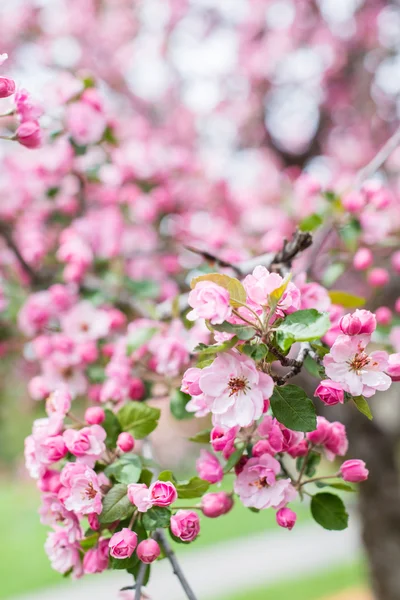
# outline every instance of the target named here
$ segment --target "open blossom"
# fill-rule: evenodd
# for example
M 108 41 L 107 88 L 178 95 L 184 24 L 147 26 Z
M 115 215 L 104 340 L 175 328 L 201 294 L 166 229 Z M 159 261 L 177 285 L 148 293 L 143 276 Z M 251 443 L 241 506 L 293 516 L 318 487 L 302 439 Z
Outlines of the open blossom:
M 231 316 L 232 312 L 232 308 L 230 305 L 230 295 L 228 290 L 210 281 L 201 281 L 196 284 L 194 289 L 189 293 L 188 304 L 194 309 L 187 314 L 188 320 L 195 320 L 199 318 L 203 318 L 208 320 L 213 324 L 221 324 Z
M 42 495 L 42 504 L 39 510 L 40 518 L 41 523 L 45 525 L 50 526 L 56 529 L 58 526 L 62 525 L 64 530 L 68 533 L 68 540 L 71 543 L 82 538 L 82 532 L 77 515 L 73 512 L 66 509 L 60 501 L 56 492 L 47 492 Z
M 67 447 L 70 452 L 77 457 L 77 461 L 87 464 L 89 466 L 93 467 L 97 459 L 98 460 L 105 450 L 105 446 L 104 441 L 106 437 L 106 432 L 100 425 L 93 425 L 89 427 L 85 427 L 80 430 L 68 429 L 64 432 L 63 436 Z
M 323 363 L 328 377 L 342 386 L 343 390 L 355 396 L 362 395 L 370 397 L 378 391 L 385 391 L 391 386 L 391 379 L 385 372 L 388 368 L 388 354 L 383 351 L 377 351 L 367 354 L 366 347 L 370 338 L 364 335 L 352 336 L 340 335 L 333 345 L 329 354 L 324 357 Z
M 273 391 L 273 381 L 270 376 L 257 370 L 254 361 L 234 351 L 220 354 L 209 367 L 204 368 L 199 381 L 199 387 L 205 395 L 213 416 L 214 424 L 229 427 L 241 426 L 245 427 L 251 424 L 263 414 L 264 400 L 269 398 Z
M 268 306 L 268 296 L 282 285 L 284 280 L 278 273 L 270 273 L 264 266 L 257 266 L 251 275 L 247 275 L 243 281 L 244 286 L 249 300 L 256 305 L 261 306 Z M 300 291 L 294 283 L 289 283 L 284 293 L 277 306 L 276 311 L 277 315 L 282 317 L 286 314 L 292 313 L 300 308 Z
M 223 478 L 223 469 L 216 457 L 206 450 L 202 449 L 200 452 L 200 456 L 196 462 L 196 468 L 198 473 L 201 478 L 212 483 L 216 483 L 220 482 Z
M 88 514 L 93 513 L 100 514 L 102 510 L 101 496 L 99 479 L 95 471 L 86 465 L 79 463 L 69 463 L 62 469 L 60 481 L 63 487 L 60 489 L 59 496 L 63 504 L 68 510 L 83 514 Z
M 276 479 L 281 469 L 279 462 L 269 454 L 265 454 L 259 457 L 252 458 L 245 464 L 243 469 L 238 475 L 234 485 L 235 492 L 238 494 L 241 500 L 246 507 L 253 507 L 259 509 L 263 509 L 272 507 L 277 509 L 281 508 L 294 499 L 297 493 L 289 479 Z
M 54 531 L 49 533 L 45 545 L 45 550 L 50 560 L 53 569 L 63 574 L 66 573 L 72 569 L 74 577 L 80 577 L 82 574 L 82 567 L 80 559 L 80 545 L 76 542 L 70 542 L 68 538 L 68 533 L 62 528 L 58 528 Z
M 89 574 L 100 573 L 108 568 L 109 560 L 109 539 L 100 539 L 98 543 L 95 547 L 88 550 L 85 555 L 83 561 L 83 569 L 85 574 Z
M 149 489 L 146 484 L 135 483 L 128 485 L 127 495 L 130 502 L 135 506 L 136 506 L 139 512 L 147 512 L 153 505 L 153 501 L 151 497 Z
M 225 459 L 228 459 L 234 450 L 234 442 L 237 434 L 239 430 L 239 427 L 226 428 L 217 426 L 212 429 L 210 436 L 210 442 L 215 452 L 222 452 Z
M 348 441 L 345 428 L 343 424 L 339 422 L 330 422 L 323 417 L 317 417 L 317 429 L 306 434 L 307 439 L 313 444 L 324 448 L 325 454 L 328 460 L 333 461 L 336 456 L 343 456 L 347 453 L 348 447 Z
M 63 416 L 67 414 L 71 407 L 71 396 L 69 392 L 64 389 L 56 390 L 47 398 L 46 403 L 46 411 L 48 415 L 55 414 Z
M 201 368 L 194 367 L 186 370 L 182 380 L 181 391 L 188 394 L 192 396 L 201 394 L 201 390 L 198 383 L 202 372 Z
M 91 340 L 96 340 L 104 337 L 109 333 L 110 325 L 110 319 L 106 310 L 97 309 L 90 301 L 81 301 L 71 309 L 62 317 L 61 322 L 64 331 L 76 342 L 83 342 Z

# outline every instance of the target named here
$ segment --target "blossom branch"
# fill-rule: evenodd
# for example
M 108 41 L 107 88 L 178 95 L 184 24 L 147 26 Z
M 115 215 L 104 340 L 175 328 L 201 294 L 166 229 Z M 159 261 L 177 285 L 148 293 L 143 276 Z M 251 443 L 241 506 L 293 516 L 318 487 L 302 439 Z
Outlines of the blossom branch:
M 0 236 L 2 237 L 9 248 L 13 253 L 24 271 L 30 277 L 31 281 L 34 285 L 38 285 L 43 282 L 42 278 L 27 262 L 22 255 L 20 251 L 13 238 L 10 226 L 4 222 L 0 222 Z
M 161 529 L 157 529 L 155 535 L 164 551 L 166 556 L 171 564 L 174 573 L 178 578 L 182 587 L 186 594 L 189 600 L 197 600 L 185 577 L 181 568 L 177 560 L 176 556 L 171 547 L 166 536 L 165 532 Z M 136 596 L 134 600 L 138 600 Z
M 278 385 L 283 385 L 290 379 L 300 373 L 304 364 L 306 357 L 310 354 L 311 350 L 309 343 L 302 343 L 297 356 L 296 359 L 285 359 L 286 364 L 280 363 L 284 366 L 291 366 L 291 369 L 284 375 L 274 379 Z

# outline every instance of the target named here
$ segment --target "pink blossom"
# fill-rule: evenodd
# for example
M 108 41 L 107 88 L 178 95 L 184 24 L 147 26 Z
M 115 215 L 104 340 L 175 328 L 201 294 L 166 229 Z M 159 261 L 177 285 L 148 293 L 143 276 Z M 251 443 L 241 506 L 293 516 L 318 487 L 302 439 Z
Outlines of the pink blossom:
M 400 353 L 397 353 L 389 355 L 388 364 L 387 374 L 391 377 L 392 381 L 400 381 Z
M 280 527 L 286 528 L 290 531 L 294 526 L 296 522 L 297 517 L 296 513 L 287 507 L 283 507 L 277 511 L 276 515 L 276 519 L 277 523 Z
M 382 268 L 373 268 L 368 274 L 367 279 L 369 284 L 373 287 L 383 287 L 387 285 L 390 279 L 389 273 L 386 269 Z
M 254 361 L 235 351 L 231 351 L 218 356 L 211 366 L 204 368 L 199 380 L 199 386 L 206 396 L 206 400 L 213 415 L 214 424 L 229 427 L 241 426 L 245 427 L 251 424 L 263 414 L 264 400 L 271 396 L 273 389 L 273 381 L 270 376 L 257 370 Z
M 100 573 L 108 568 L 109 560 L 109 539 L 100 539 L 98 543 L 95 547 L 88 550 L 85 555 L 83 561 L 83 569 L 85 574 L 89 574 Z
M 331 406 L 339 403 L 343 404 L 344 400 L 344 393 L 341 385 L 335 382 L 328 380 L 322 380 L 318 386 L 315 391 L 314 396 L 320 398 L 325 405 Z
M 196 468 L 198 473 L 201 478 L 212 483 L 216 483 L 220 482 L 223 478 L 223 469 L 216 457 L 206 450 L 202 449 L 200 452 L 200 456 L 196 462 Z
M 364 270 L 370 267 L 373 263 L 373 255 L 371 251 L 367 248 L 359 248 L 355 254 L 353 260 L 353 265 L 356 270 Z
M 182 380 L 181 391 L 188 394 L 192 396 L 196 395 L 200 395 L 202 393 L 198 382 L 203 370 L 199 368 L 193 367 L 186 370 Z
M 106 437 L 106 432 L 100 425 L 93 425 L 89 427 L 85 427 L 80 430 L 68 429 L 63 434 L 66 445 L 69 451 L 76 456 L 78 462 L 82 462 L 93 468 L 95 463 L 101 456 L 105 450 L 105 446 L 104 441 Z
M 46 405 L 46 411 L 49 416 L 55 414 L 64 417 L 69 411 L 71 407 L 71 396 L 69 392 L 65 389 L 59 389 L 61 390 L 56 390 L 47 398 Z
M 39 148 L 42 142 L 42 135 L 41 131 L 40 126 L 37 121 L 27 121 L 18 126 L 16 133 L 16 138 L 19 143 L 24 146 L 30 149 L 34 149 Z
M 346 432 L 344 425 L 338 422 L 329 422 L 323 417 L 317 417 L 317 429 L 313 432 L 307 433 L 307 438 L 312 444 L 323 447 L 328 460 L 333 461 L 336 456 L 343 456 L 347 453 L 348 447 L 348 442 Z
M 98 478 L 95 472 L 91 468 L 84 464 L 80 463 L 69 463 L 62 469 L 60 481 L 63 487 L 60 489 L 59 496 L 63 504 L 68 510 L 83 514 L 89 514 L 93 513 L 100 514 L 102 510 L 101 495 Z
M 282 285 L 284 280 L 281 276 L 276 273 L 270 273 L 265 267 L 257 266 L 251 275 L 247 275 L 243 281 L 246 292 L 251 302 L 259 306 L 267 306 L 269 302 L 268 296 Z M 289 283 L 284 293 L 277 306 L 276 311 L 277 316 L 283 317 L 285 314 L 289 314 L 300 308 L 300 291 L 294 283 Z
M 390 325 L 393 316 L 392 312 L 389 308 L 385 306 L 380 306 L 382 307 L 377 308 L 375 312 L 376 316 L 376 320 L 379 325 L 384 325 L 382 326 Z
M 43 474 L 39 479 L 37 483 L 39 489 L 43 492 L 51 492 L 58 493 L 61 487 L 60 478 L 60 472 L 52 469 L 46 469 Z
M 354 396 L 363 395 L 370 398 L 377 391 L 385 391 L 391 386 L 391 378 L 384 372 L 388 367 L 388 356 L 386 352 L 382 351 L 376 351 L 368 355 L 365 350 L 369 339 L 367 336 L 351 336 L 341 335 L 337 339 L 331 349 L 330 353 L 325 356 L 323 360 L 327 376 L 334 381 L 340 384 L 344 390 Z
M 210 442 L 214 451 L 219 452 L 221 451 L 226 459 L 231 455 L 234 450 L 234 444 L 236 436 L 239 430 L 239 427 L 226 428 L 217 426 L 212 429 L 210 436 Z
M 283 431 L 278 421 L 271 416 L 269 415 L 264 417 L 257 430 L 260 436 L 267 439 L 259 440 L 256 452 L 258 453 L 259 449 L 264 449 L 264 452 L 260 452 L 259 455 L 263 454 L 267 452 L 272 455 L 282 451 L 286 442 L 284 439 Z
M 68 534 L 63 528 L 57 528 L 54 532 L 50 532 L 45 543 L 45 550 L 50 560 L 53 569 L 63 574 L 66 573 L 72 569 L 74 577 L 80 577 L 82 574 L 82 567 L 80 559 L 80 547 L 77 542 L 69 543 Z
M 221 324 L 231 316 L 232 312 L 232 308 L 230 305 L 230 296 L 229 291 L 218 285 L 210 281 L 199 281 L 196 285 L 194 289 L 190 292 L 188 300 L 189 305 L 194 309 L 187 314 L 188 320 L 195 320 L 199 318 L 203 318 L 208 320 L 213 324 Z
M 132 555 L 137 545 L 137 534 L 129 529 L 124 527 L 121 531 L 119 531 L 112 536 L 109 541 L 110 555 L 115 558 L 119 559 L 123 559 L 128 558 Z
M 105 411 L 101 407 L 95 406 L 91 406 L 86 409 L 85 414 L 85 420 L 88 424 L 93 425 L 99 425 L 105 421 L 106 417 Z
M 367 310 L 362 309 L 362 310 L 357 309 L 354 313 L 344 315 L 341 319 L 339 323 L 340 328 L 343 334 L 352 336 L 364 334 L 371 335 L 376 328 L 376 318 L 374 314 Z
M 160 481 L 158 480 L 151 484 L 149 489 L 149 493 L 153 506 L 157 506 L 166 507 L 172 504 L 177 500 L 178 496 L 175 486 L 171 482 L 167 481 Z
M 2 77 L 0 77 L 0 98 L 6 98 L 10 96 L 15 93 L 16 86 L 14 80 L 8 78 Z
M 342 463 L 340 470 L 341 475 L 344 481 L 350 482 L 357 483 L 364 481 L 368 478 L 369 472 L 366 468 L 365 462 L 357 459 L 349 460 Z
M 191 542 L 198 536 L 200 529 L 200 524 L 198 515 L 194 511 L 188 510 L 178 510 L 171 518 L 170 526 L 172 534 L 184 542 Z
M 144 563 L 149 564 L 155 561 L 159 556 L 161 551 L 159 545 L 154 539 L 150 538 L 144 540 L 140 542 L 137 548 L 137 555 L 140 561 Z
M 192 397 L 190 401 L 186 405 L 186 411 L 194 413 L 196 417 L 202 417 L 207 415 L 210 411 L 210 404 L 209 400 L 205 394 L 201 394 Z
M 77 342 L 83 342 L 91 340 L 95 340 L 106 337 L 109 332 L 110 326 L 110 320 L 107 312 L 96 308 L 93 304 L 88 301 L 81 301 L 61 317 L 61 324 L 63 329 L 71 338 Z
M 37 121 L 43 112 L 41 108 L 33 102 L 31 97 L 28 91 L 24 89 L 17 91 L 15 97 L 15 101 L 17 112 L 19 118 L 22 123 L 27 122 L 33 122 Z
M 74 102 L 68 106 L 66 121 L 68 129 L 72 137 L 77 144 L 83 146 L 99 142 L 103 135 L 106 125 L 106 121 L 102 112 L 85 102 Z
M 150 495 L 149 488 L 144 484 L 135 483 L 128 485 L 127 494 L 129 501 L 135 506 L 136 506 L 139 512 L 147 512 L 153 505 L 153 501 Z
M 232 509 L 233 505 L 233 501 L 232 496 L 224 492 L 217 492 L 213 493 L 209 493 L 204 495 L 201 501 L 201 505 L 202 511 L 204 515 L 210 518 L 216 518 L 223 515 L 228 513 Z
M 122 432 L 118 437 L 117 441 L 117 445 L 119 449 L 123 452 L 130 452 L 134 449 L 135 443 L 135 441 L 133 437 L 130 433 L 126 432 Z
M 317 283 L 313 282 L 306 282 L 306 274 L 301 274 L 296 277 L 295 282 L 300 291 L 301 298 L 300 309 L 307 309 L 314 308 L 320 311 L 327 311 L 332 303 L 326 289 Z
M 73 512 L 69 511 L 63 506 L 58 497 L 56 492 L 42 494 L 42 504 L 39 510 L 40 518 L 41 523 L 45 525 L 50 526 L 57 529 L 57 526 L 62 525 L 64 529 L 67 533 L 69 542 L 71 543 L 82 538 L 82 532 L 77 515 Z
M 236 479 L 234 486 L 235 491 L 239 496 L 241 500 L 246 507 L 253 507 L 259 509 L 263 509 L 271 507 L 278 509 L 282 507 L 294 499 L 297 493 L 291 484 L 290 479 L 275 479 L 281 469 L 279 462 L 269 454 L 265 454 L 260 457 L 251 458 L 245 465 L 243 469 Z

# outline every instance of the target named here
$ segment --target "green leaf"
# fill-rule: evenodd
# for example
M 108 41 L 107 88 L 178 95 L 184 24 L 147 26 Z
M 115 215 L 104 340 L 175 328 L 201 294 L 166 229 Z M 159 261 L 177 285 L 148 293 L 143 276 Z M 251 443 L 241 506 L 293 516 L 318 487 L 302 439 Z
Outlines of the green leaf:
M 102 512 L 99 516 L 99 520 L 101 524 L 105 524 L 124 519 L 129 517 L 133 513 L 134 507 L 129 501 L 127 494 L 127 486 L 124 484 L 115 484 L 103 499 L 103 508 Z
M 304 218 L 299 225 L 299 229 L 302 231 L 309 232 L 313 231 L 319 227 L 323 222 L 323 218 L 319 215 L 316 213 L 314 213 Z
M 220 344 L 213 345 L 209 346 L 205 344 L 201 343 L 194 348 L 194 352 L 201 352 L 201 358 L 209 354 L 214 355 L 214 354 L 226 351 L 232 348 L 237 343 L 238 339 L 235 335 L 231 340 L 228 340 Z
M 313 495 L 311 502 L 311 513 L 316 522 L 326 529 L 331 530 L 337 530 L 337 531 L 346 529 L 348 525 L 348 516 L 343 501 L 336 495 L 324 492 Z
M 264 359 L 268 354 L 268 350 L 267 346 L 263 343 L 257 344 L 243 344 L 242 349 L 243 353 L 252 358 L 256 362 Z
M 358 410 L 370 420 L 374 419 L 373 418 L 373 415 L 371 411 L 368 403 L 366 399 L 362 396 L 356 396 L 358 397 L 353 397 L 353 399 L 354 403 Z
M 123 431 L 126 431 L 132 434 L 135 439 L 142 439 L 148 435 L 157 427 L 160 414 L 160 409 L 152 407 L 143 402 L 136 402 L 134 401 L 122 407 L 118 413 L 118 418 Z
M 157 478 L 157 480 L 165 482 L 168 481 L 172 483 L 175 483 L 176 481 L 175 477 L 172 472 L 173 471 L 167 470 L 163 470 L 165 471 L 160 472 Z
M 115 448 L 119 434 L 122 432 L 122 429 L 118 419 L 114 413 L 110 409 L 105 409 L 105 415 L 106 417 L 101 426 L 105 429 L 107 435 L 105 443 L 108 448 Z
M 193 436 L 189 438 L 189 442 L 190 441 L 198 443 L 206 444 L 210 442 L 210 438 L 211 430 L 209 429 L 208 429 L 200 431 Z
M 328 483 L 319 481 L 315 483 L 317 487 L 322 488 L 329 487 L 343 491 L 350 492 L 356 492 L 357 490 L 351 486 L 347 484 L 339 482 L 335 483 Z
M 140 457 L 135 454 L 126 454 L 105 468 L 104 472 L 108 477 L 112 476 L 117 482 L 128 484 L 138 482 L 141 474 L 142 468 Z
M 201 496 L 209 489 L 210 483 L 196 476 L 189 479 L 191 480 L 176 483 L 175 487 L 176 487 L 178 494 L 179 499 L 188 499 L 197 498 Z
M 142 521 L 144 528 L 148 531 L 153 531 L 159 528 L 163 528 L 168 527 L 170 522 L 171 516 L 171 511 L 169 508 L 163 507 L 154 506 L 147 511 L 147 512 L 143 514 Z
M 206 367 L 211 365 L 213 362 L 215 357 L 212 355 L 205 355 L 207 356 L 200 355 L 198 360 L 196 364 L 196 367 L 202 369 Z
M 318 379 L 322 378 L 321 377 L 321 371 L 323 371 L 323 367 L 316 362 L 312 357 L 308 355 L 305 360 L 304 362 L 304 366 L 309 373 L 314 377 Z
M 89 365 L 86 370 L 86 372 L 91 383 L 95 383 L 97 384 L 102 383 L 106 380 L 105 371 L 103 367 L 99 365 Z
M 155 327 L 144 327 L 146 328 L 141 328 L 129 334 L 127 342 L 127 354 L 130 354 L 148 342 L 154 335 L 159 329 Z
M 210 325 L 210 329 L 220 332 L 232 333 L 236 335 L 239 340 L 246 341 L 252 339 L 257 331 L 252 327 L 248 326 L 236 325 L 226 322 L 219 325 Z
M 339 229 L 339 234 L 342 239 L 349 250 L 354 251 L 357 246 L 359 237 L 362 230 L 360 223 L 357 219 L 353 218 L 350 222 Z
M 230 302 L 231 306 L 236 307 L 241 306 L 246 303 L 247 295 L 244 287 L 238 279 L 223 274 L 215 273 L 212 273 L 193 278 L 190 284 L 192 290 L 199 281 L 211 281 L 229 291 L 230 297 Z
M 186 419 L 193 418 L 194 415 L 186 410 L 186 405 L 191 400 L 191 396 L 177 389 L 172 393 L 170 401 L 170 410 L 173 416 L 178 420 L 182 420 Z
M 92 548 L 96 546 L 97 543 L 99 538 L 99 535 L 100 534 L 96 533 L 92 535 L 81 540 L 80 540 L 79 544 L 81 547 L 85 552 Z
M 351 294 L 344 291 L 336 290 L 332 290 L 328 292 L 328 293 L 331 300 L 333 304 L 339 305 L 345 308 L 359 308 L 365 305 L 366 299 L 362 297 Z
M 160 289 L 159 283 L 154 280 L 133 280 L 128 277 L 124 277 L 124 284 L 127 290 L 137 299 L 155 298 L 159 295 Z
M 325 335 L 331 325 L 328 313 L 321 313 L 315 309 L 308 309 L 298 311 L 286 316 L 279 326 L 276 332 L 276 337 L 278 344 L 282 350 L 287 351 L 294 342 L 304 342 L 319 339 Z
M 143 483 L 147 485 L 149 487 L 152 482 L 153 478 L 153 472 L 146 468 L 142 470 L 141 475 L 139 481 L 139 483 Z
M 117 559 L 113 557 L 110 557 L 110 568 L 114 570 L 129 570 L 134 568 L 139 562 L 139 560 L 136 553 L 133 553 L 130 557 L 123 559 Z
M 224 473 L 228 473 L 239 461 L 243 454 L 245 450 L 245 445 L 243 444 L 235 450 L 231 455 L 227 461 L 224 468 Z
M 344 272 L 346 268 L 343 263 L 334 263 L 330 265 L 325 269 L 322 279 L 322 282 L 324 286 L 329 288 Z
M 270 400 L 273 413 L 276 419 L 281 423 L 290 429 L 297 431 L 307 432 L 316 430 L 317 425 L 315 408 L 312 401 L 309 399 L 303 389 L 295 385 L 287 385 L 283 387 L 276 386 Z

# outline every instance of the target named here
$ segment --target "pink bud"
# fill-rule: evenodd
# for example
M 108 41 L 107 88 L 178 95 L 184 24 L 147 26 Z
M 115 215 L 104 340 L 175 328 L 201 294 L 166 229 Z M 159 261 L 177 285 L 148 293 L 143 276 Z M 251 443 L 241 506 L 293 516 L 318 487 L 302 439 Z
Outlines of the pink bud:
M 0 98 L 5 98 L 10 96 L 15 93 L 16 85 L 15 87 L 15 82 L 11 79 L 3 77 L 0 77 Z
M 266 453 L 271 454 L 271 446 L 268 440 L 258 440 L 254 445 L 252 449 L 252 456 L 255 457 L 259 457 Z
M 391 258 L 391 262 L 393 269 L 397 272 L 395 273 L 400 273 L 400 250 L 392 254 Z
M 276 518 L 277 524 L 281 527 L 291 530 L 294 526 L 296 522 L 297 516 L 295 512 L 288 508 L 284 507 L 279 510 L 276 514 Z
M 118 448 L 123 452 L 129 452 L 133 450 L 135 445 L 135 443 L 134 439 L 130 433 L 126 432 L 122 432 L 118 437 L 117 444 Z
M 242 472 L 245 466 L 249 459 L 247 456 L 242 456 L 236 464 L 235 467 L 235 474 L 238 475 Z
M 121 531 L 119 531 L 112 536 L 109 541 L 110 555 L 115 558 L 119 559 L 123 559 L 128 558 L 132 555 L 136 547 L 137 543 L 137 534 L 129 529 L 124 527 Z
M 362 325 L 360 319 L 350 314 L 348 314 L 343 316 L 340 320 L 339 325 L 341 330 L 345 335 L 349 335 L 351 336 L 359 334 L 361 330 Z
M 105 418 L 106 418 L 105 411 L 100 407 L 93 406 L 88 408 L 85 413 L 85 420 L 88 424 L 93 425 L 99 425 L 104 422 Z
M 369 284 L 373 287 L 382 287 L 388 284 L 390 278 L 387 270 L 382 268 L 373 268 L 368 274 L 367 280 Z
M 353 265 L 356 270 L 364 270 L 370 267 L 373 263 L 373 255 L 371 251 L 367 248 L 360 248 L 354 256 L 353 261 Z
M 89 526 L 93 531 L 97 531 L 100 529 L 100 525 L 98 515 L 95 513 L 91 513 L 87 515 Z
M 160 548 L 157 542 L 150 538 L 140 542 L 137 548 L 137 555 L 140 561 L 147 564 L 151 563 L 157 559 L 160 554 Z
M 144 384 L 142 380 L 138 378 L 133 378 L 130 380 L 129 387 L 129 397 L 133 400 L 138 400 L 142 399 L 145 394 L 146 389 Z
M 387 370 L 387 374 L 391 377 L 392 381 L 400 381 L 400 353 L 396 353 L 394 354 L 390 354 L 388 362 L 389 362 L 389 366 Z
M 211 493 L 207 494 L 202 498 L 201 507 L 204 515 L 210 518 L 216 518 L 223 515 L 227 513 L 232 509 L 233 505 L 233 501 L 232 497 L 225 492 L 218 492 L 216 493 Z
M 353 460 L 348 460 L 343 463 L 340 468 L 340 472 L 344 481 L 356 483 L 364 481 L 368 478 L 369 472 L 366 468 L 365 462 L 361 460 L 355 459 Z
M 30 149 L 35 149 L 40 147 L 41 143 L 41 130 L 39 124 L 35 121 L 28 121 L 23 123 L 17 128 L 16 133 L 16 138 L 19 143 L 24 146 Z
M 384 306 L 378 308 L 375 312 L 377 323 L 380 325 L 388 325 L 391 323 L 392 319 L 392 312 L 388 307 Z
M 361 192 L 357 191 L 352 191 L 345 195 L 342 199 L 342 203 L 345 209 L 346 210 L 351 213 L 356 213 L 360 211 L 365 205 L 366 201 L 365 196 Z
M 172 534 L 184 542 L 191 542 L 198 536 L 200 529 L 200 523 L 198 515 L 193 511 L 180 509 L 171 518 L 170 526 Z
M 344 402 L 344 392 L 342 388 L 338 383 L 328 380 L 323 380 L 318 386 L 315 391 L 314 396 L 320 398 L 323 403 L 329 406 L 332 406 Z

